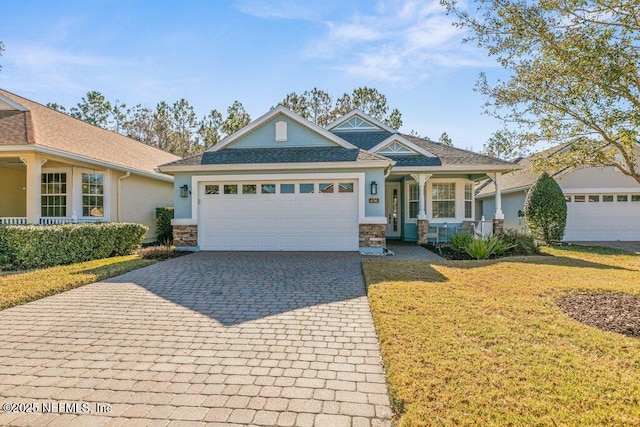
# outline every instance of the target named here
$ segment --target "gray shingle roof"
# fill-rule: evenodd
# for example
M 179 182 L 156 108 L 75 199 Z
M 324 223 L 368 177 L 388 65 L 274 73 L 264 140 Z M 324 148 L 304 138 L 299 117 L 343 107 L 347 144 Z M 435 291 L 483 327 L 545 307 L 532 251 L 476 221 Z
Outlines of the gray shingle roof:
M 428 151 L 439 158 L 443 166 L 451 165 L 484 166 L 500 166 L 509 165 L 513 163 L 461 149 L 449 146 L 409 135 L 403 134 L 403 137 Z
M 341 138 L 358 147 L 365 150 L 369 150 L 388 138 L 393 134 L 387 131 L 364 131 L 344 132 L 334 131 L 333 133 Z
M 252 148 L 224 149 L 219 151 L 209 152 L 170 163 L 164 166 L 191 165 L 251 164 L 278 163 L 344 162 L 353 162 L 383 160 L 390 160 L 382 156 L 357 149 L 348 149 L 341 147 L 279 147 L 277 148 Z
M 437 157 L 428 157 L 420 155 L 386 155 L 390 158 L 396 162 L 395 166 L 409 167 L 414 166 L 442 166 L 441 160 Z

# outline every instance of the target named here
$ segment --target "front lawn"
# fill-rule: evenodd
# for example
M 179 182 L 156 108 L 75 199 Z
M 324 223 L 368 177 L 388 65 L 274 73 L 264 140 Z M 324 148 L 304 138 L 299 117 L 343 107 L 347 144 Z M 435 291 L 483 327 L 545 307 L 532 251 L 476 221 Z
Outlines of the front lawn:
M 446 261 L 438 263 L 368 259 L 362 263 L 398 423 L 406 425 L 640 425 L 640 340 L 587 326 L 565 315 L 556 304 L 557 300 L 574 292 L 595 291 L 640 294 L 640 256 L 609 249 L 567 247 L 543 250 L 548 256 L 517 257 L 485 261 Z
M 153 260 L 141 259 L 136 255 L 114 257 L 79 263 L 23 272 L 7 272 L 0 274 L 0 309 L 2 309 L 21 304 L 87 284 L 125 273 L 129 271 L 155 263 Z

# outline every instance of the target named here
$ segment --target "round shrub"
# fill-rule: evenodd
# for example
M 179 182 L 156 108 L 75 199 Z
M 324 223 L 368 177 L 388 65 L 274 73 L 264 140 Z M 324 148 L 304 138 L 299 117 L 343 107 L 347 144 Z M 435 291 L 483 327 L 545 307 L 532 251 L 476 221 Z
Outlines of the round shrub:
M 561 189 L 554 179 L 545 172 L 541 175 L 533 186 L 528 191 L 525 203 L 525 216 L 526 222 L 535 240 L 549 245 L 560 242 L 563 237 L 566 224 L 567 211 L 566 202 Z

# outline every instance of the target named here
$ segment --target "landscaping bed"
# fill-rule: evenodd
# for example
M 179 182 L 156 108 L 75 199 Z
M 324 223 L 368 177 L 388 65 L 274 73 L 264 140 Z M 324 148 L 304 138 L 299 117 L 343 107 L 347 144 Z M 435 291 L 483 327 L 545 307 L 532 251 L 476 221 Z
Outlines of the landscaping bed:
M 633 337 L 640 338 L 640 296 L 615 293 L 595 293 L 591 292 L 570 295 L 560 299 L 557 304 L 567 315 L 585 324 L 607 331 L 614 332 Z

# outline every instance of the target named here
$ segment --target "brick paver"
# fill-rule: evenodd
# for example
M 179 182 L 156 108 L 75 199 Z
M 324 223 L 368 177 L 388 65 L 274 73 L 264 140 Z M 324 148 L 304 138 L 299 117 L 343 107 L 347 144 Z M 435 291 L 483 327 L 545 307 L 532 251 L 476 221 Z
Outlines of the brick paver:
M 0 414 L 0 425 L 203 425 L 208 423 L 270 425 L 389 425 L 391 414 L 378 343 L 366 297 L 358 253 L 217 253 L 203 252 L 164 262 L 114 278 L 0 312 L 0 402 L 16 412 Z M 37 413 L 23 413 L 36 408 Z

